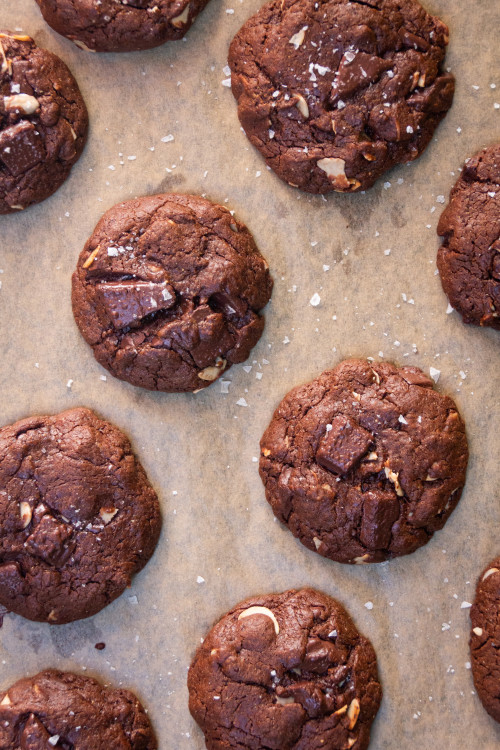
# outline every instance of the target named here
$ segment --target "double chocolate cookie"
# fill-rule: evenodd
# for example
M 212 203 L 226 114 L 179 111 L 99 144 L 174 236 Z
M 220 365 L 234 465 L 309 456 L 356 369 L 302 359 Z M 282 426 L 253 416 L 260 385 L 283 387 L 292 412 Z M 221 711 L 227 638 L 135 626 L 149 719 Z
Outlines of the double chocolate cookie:
M 437 262 L 443 288 L 451 304 L 461 315 L 464 322 L 500 329 L 500 143 L 483 150 L 465 163 L 460 177 L 450 194 L 450 201 L 440 218 L 437 230 L 444 241 L 438 252 Z
M 209 0 L 36 0 L 46 21 L 54 30 L 70 39 L 81 48 L 101 52 L 116 52 L 147 49 L 160 45 L 167 41 L 182 38 Z
M 88 118 L 86 107 L 76 82 L 65 64 L 51 52 L 38 48 L 31 37 L 4 31 L 0 33 L 0 215 L 21 210 L 48 197 L 58 189 L 68 176 L 72 167 L 82 153 L 87 136 Z
M 235 607 L 214 626 L 198 649 L 189 671 L 188 680 L 190 711 L 204 733 L 207 749 L 214 750 L 225 748 L 263 750 L 271 747 L 277 750 L 310 750 L 321 747 L 327 750 L 366 749 L 369 743 L 370 729 L 380 704 L 382 692 L 378 677 L 375 651 L 370 642 L 359 633 L 344 608 L 332 598 L 311 589 L 305 589 L 247 599 Z
M 258 314 L 271 297 L 272 282 L 266 261 L 260 254 L 248 229 L 234 218 L 228 210 L 196 196 L 164 194 L 132 200 L 115 206 L 103 216 L 81 254 L 73 280 L 72 302 L 75 319 L 84 338 L 92 346 L 96 359 L 115 376 L 138 386 L 159 391 L 195 391 L 207 386 L 232 365 L 245 360 L 263 332 L 264 318 Z
M 464 424 L 452 399 L 434 391 L 428 377 L 416 367 L 397 367 L 388 363 L 371 363 L 361 360 L 347 360 L 306 385 L 295 388 L 281 402 L 261 440 L 260 474 L 265 486 L 266 496 L 275 514 L 305 546 L 343 564 L 377 562 L 412 552 L 427 542 L 436 530 L 441 529 L 458 502 L 465 482 L 468 453 Z
M 0 691 L 0 750 L 49 750 L 53 748 L 64 750 L 157 750 L 158 746 L 150 723 L 144 708 L 132 692 L 121 689 L 106 688 L 94 679 L 70 673 L 47 670 L 32 677 L 19 680 L 6 691 Z
M 161 524 L 158 500 L 125 435 L 111 424 L 100 419 L 88 409 L 76 408 L 57 415 L 28 418 L 0 429 L 0 605 L 29 619 L 59 624 L 91 616 L 118 597 L 130 583 L 132 575 L 141 570 L 153 553 L 159 536 Z
M 416 0 L 367 0 L 361 3 L 344 0 L 272 0 L 247 21 L 232 42 L 229 53 L 233 93 L 238 103 L 239 119 L 248 137 L 278 176 L 293 186 L 313 193 L 352 192 L 369 188 L 383 173 L 394 165 L 417 158 L 427 146 L 438 124 L 451 106 L 454 90 L 454 77 L 442 70 L 449 30 L 440 20 L 428 14 Z
M 483 571 L 477 584 L 475 600 L 470 612 L 471 622 L 470 648 L 471 652 L 471 663 L 474 682 L 478 695 L 485 709 L 496 721 L 500 723 L 500 620 L 499 616 L 500 608 L 500 557 L 496 557 Z

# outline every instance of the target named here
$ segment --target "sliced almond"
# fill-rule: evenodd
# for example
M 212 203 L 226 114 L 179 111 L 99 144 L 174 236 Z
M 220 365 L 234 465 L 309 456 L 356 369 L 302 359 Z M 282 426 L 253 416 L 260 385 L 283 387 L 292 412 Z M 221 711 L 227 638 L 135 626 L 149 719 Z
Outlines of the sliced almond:
M 476 628 L 473 628 L 473 633 L 477 635 L 478 636 L 482 636 L 483 632 L 482 628 L 478 627 L 474 627 Z
M 365 159 L 366 160 L 371 162 L 376 160 L 376 156 L 372 154 L 369 152 L 362 152 L 362 154 Z
M 355 557 L 353 561 L 356 564 L 363 564 L 367 562 L 370 556 L 368 553 L 367 553 L 362 556 L 358 557 Z
M 57 613 L 55 609 L 54 609 L 49 613 L 48 618 L 47 616 L 48 621 L 53 622 L 57 621 Z
M 295 699 L 292 697 L 284 697 L 276 696 L 276 702 L 281 705 L 285 705 L 293 703 L 295 703 Z
M 84 269 L 88 268 L 92 264 L 96 257 L 100 249 L 100 245 L 98 245 L 92 252 L 87 259 L 83 264 Z
M 356 738 L 350 738 L 348 739 L 347 750 L 350 750 L 356 742 L 357 741 Z
M 367 456 L 366 460 L 373 461 L 378 459 L 378 454 L 375 452 L 370 452 Z
M 399 473 L 393 471 L 387 466 L 385 466 L 384 469 L 386 476 L 394 485 L 397 496 L 402 497 L 404 496 L 404 493 L 399 482 Z
M 361 395 L 358 393 L 354 391 L 352 391 L 352 394 L 355 400 L 359 402 L 361 401 Z
M 438 481 L 439 478 L 437 477 L 432 477 L 428 474 L 425 479 L 425 481 L 430 482 Z
M 289 44 L 292 44 L 296 50 L 301 46 L 303 42 L 305 37 L 305 33 L 309 26 L 304 26 L 289 39 Z
M 171 19 L 171 23 L 174 27 L 179 28 L 186 24 L 188 20 L 190 7 L 188 2 L 188 4 L 185 8 L 182 13 L 177 16 Z
M 307 102 L 303 96 L 299 94 L 296 95 L 297 100 L 295 105 L 299 111 L 303 116 L 306 120 L 309 116 L 309 110 Z
M 95 53 L 95 50 L 94 50 L 90 48 L 80 40 L 72 40 L 75 45 L 81 49 L 85 51 Z
M 30 37 L 26 35 L 11 35 L 4 33 L 0 33 L 0 38 L 8 38 L 13 39 L 19 41 L 31 41 L 31 37 Z
M 107 524 L 115 517 L 119 510 L 115 508 L 104 508 L 104 507 L 100 509 L 99 514 L 104 523 Z
M 499 569 L 495 568 L 489 568 L 491 569 L 487 570 L 483 576 L 482 581 L 486 580 L 488 578 L 492 575 L 497 572 L 499 572 Z
M 4 697 L 0 703 L 0 706 L 12 705 L 10 704 L 12 703 L 8 694 L 6 693 Z
M 421 74 L 418 79 L 417 86 L 422 88 L 425 87 L 426 80 L 426 76 L 425 73 L 423 74 Z
M 266 448 L 265 447 L 262 451 L 262 454 L 266 457 L 267 457 L 271 454 L 271 450 Z
M 328 177 L 332 177 L 334 178 L 341 177 L 345 178 L 345 160 L 338 158 L 323 158 L 318 161 L 317 165 L 320 169 L 326 173 Z
M 348 707 L 347 706 L 346 704 L 339 709 L 334 712 L 334 715 L 340 716 L 346 713 Z
M 313 536 L 313 541 L 316 548 L 318 550 L 322 543 L 320 539 L 319 538 L 315 536 L 314 538 Z
M 253 606 L 240 613 L 237 620 L 240 620 L 249 616 L 260 614 L 268 617 L 272 620 L 276 634 L 279 634 L 279 625 L 275 616 L 272 611 L 265 607 L 259 606 Z
M 21 519 L 23 524 L 23 530 L 30 524 L 32 517 L 32 510 L 30 505 L 27 501 L 22 501 L 19 506 Z
M 205 381 L 214 381 L 224 370 L 227 364 L 226 359 L 218 358 L 215 365 L 207 367 L 198 373 L 199 378 Z
M 26 94 L 16 94 L 9 96 L 4 96 L 3 100 L 5 108 L 8 112 L 19 110 L 25 114 L 30 115 L 37 111 L 40 107 L 38 100 L 33 96 Z
M 358 719 L 360 711 L 360 704 L 358 699 L 354 698 L 349 706 L 347 711 L 347 715 L 349 719 L 349 730 L 353 729 Z
M 374 370 L 372 369 L 371 371 L 375 382 L 376 382 L 378 386 L 380 383 L 380 377 L 378 373 Z

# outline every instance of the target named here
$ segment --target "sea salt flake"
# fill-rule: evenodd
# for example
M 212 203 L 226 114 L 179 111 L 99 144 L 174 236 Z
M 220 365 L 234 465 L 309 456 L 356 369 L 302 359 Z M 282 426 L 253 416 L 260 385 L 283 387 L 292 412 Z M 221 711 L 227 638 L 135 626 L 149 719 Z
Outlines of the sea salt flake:
M 198 575 L 196 580 L 198 584 L 202 584 L 205 583 L 205 579 L 202 576 Z
M 321 299 L 318 293 L 314 293 L 310 300 L 310 305 L 314 307 L 316 307 L 320 304 L 321 300 Z
M 236 403 L 238 405 L 244 407 L 248 407 L 248 403 L 246 402 L 245 398 L 241 397 Z
M 431 366 L 429 369 L 430 375 L 436 384 L 437 383 L 440 377 L 441 371 Z

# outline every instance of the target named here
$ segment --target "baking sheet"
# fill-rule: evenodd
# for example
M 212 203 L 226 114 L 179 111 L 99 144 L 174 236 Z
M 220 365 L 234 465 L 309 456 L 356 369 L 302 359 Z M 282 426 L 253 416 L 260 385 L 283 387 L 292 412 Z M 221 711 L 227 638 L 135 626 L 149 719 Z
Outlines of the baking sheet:
M 34 0 L 0 0 L 0 26 L 25 32 L 66 60 L 76 77 L 89 107 L 91 124 L 89 144 L 67 183 L 50 200 L 21 214 L 0 218 L 0 425 L 27 416 L 85 404 L 127 432 L 160 497 L 165 527 L 155 557 L 120 599 L 90 620 L 54 628 L 7 615 L 0 633 L 0 688 L 47 666 L 84 672 L 135 690 L 149 710 L 162 750 L 203 749 L 203 737 L 187 711 L 186 674 L 193 652 L 211 624 L 238 600 L 251 595 L 308 584 L 336 597 L 347 606 L 360 630 L 372 639 L 378 656 L 385 697 L 373 730 L 371 749 L 380 750 L 415 748 L 494 749 L 500 745 L 500 728 L 483 710 L 473 690 L 468 651 L 469 609 L 479 571 L 500 551 L 498 478 L 500 338 L 498 332 L 463 326 L 457 313 L 447 314 L 447 303 L 435 270 L 437 220 L 464 158 L 499 138 L 500 68 L 498 50 L 499 2 L 432 0 L 426 6 L 449 24 L 451 41 L 446 62 L 457 77 L 456 101 L 425 154 L 415 163 L 394 169 L 366 195 L 309 196 L 289 187 L 268 171 L 239 128 L 234 100 L 225 80 L 226 51 L 233 35 L 260 4 L 259 0 L 212 0 L 185 39 L 142 54 L 98 55 L 83 52 L 51 31 L 43 22 Z M 471 452 L 467 485 L 460 503 L 442 532 L 414 555 L 380 565 L 352 567 L 330 562 L 307 550 L 274 520 L 257 473 L 258 441 L 280 399 L 290 389 L 353 354 L 441 370 L 438 388 L 454 397 L 466 422 Z M 104 211 L 116 203 L 139 195 L 174 190 L 198 193 L 229 206 L 249 226 L 272 269 L 275 287 L 264 334 L 248 362 L 225 373 L 229 393 L 222 393 L 220 382 L 196 395 L 151 394 L 114 379 L 98 365 L 74 325 L 70 303 L 70 277 L 83 244 Z M 309 301 L 316 292 L 322 300 L 316 308 Z M 103 652 L 93 646 L 105 641 Z

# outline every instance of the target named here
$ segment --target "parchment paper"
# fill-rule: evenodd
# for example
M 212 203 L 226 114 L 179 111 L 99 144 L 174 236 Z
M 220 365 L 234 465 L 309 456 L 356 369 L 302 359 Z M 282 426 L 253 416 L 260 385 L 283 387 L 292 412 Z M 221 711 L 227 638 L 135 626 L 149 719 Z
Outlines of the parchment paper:
M 212 0 L 185 39 L 142 54 L 98 55 L 83 52 L 45 26 L 34 0 L 0 0 L 0 26 L 24 31 L 68 62 L 80 85 L 91 115 L 90 142 L 68 181 L 51 199 L 20 214 L 0 218 L 0 425 L 37 413 L 54 413 L 71 406 L 86 405 L 127 432 L 160 497 L 165 527 L 155 557 L 121 598 L 92 619 L 58 628 L 8 615 L 0 632 L 0 687 L 47 667 L 83 671 L 134 690 L 148 707 L 162 750 L 203 749 L 204 742 L 187 709 L 186 672 L 195 648 L 214 621 L 244 596 L 311 585 L 341 600 L 377 650 L 385 697 L 374 727 L 371 748 L 381 750 L 423 748 L 491 750 L 500 746 L 500 727 L 484 712 L 475 694 L 468 662 L 469 604 L 481 569 L 499 552 L 499 332 L 463 326 L 457 313 L 447 314 L 447 302 L 435 271 L 437 220 L 464 159 L 500 137 L 499 5 L 498 1 L 430 0 L 425 5 L 449 24 L 451 41 L 446 63 L 457 77 L 456 101 L 423 158 L 393 170 L 366 195 L 309 196 L 285 185 L 270 172 L 238 127 L 235 101 L 224 82 L 227 49 L 232 36 L 260 4 L 259 0 Z M 287 391 L 350 355 L 370 356 L 442 371 L 437 388 L 454 397 L 467 424 L 471 455 L 465 493 L 447 525 L 428 545 L 410 556 L 381 565 L 343 567 L 308 551 L 274 520 L 257 473 L 258 441 L 279 401 Z M 140 195 L 170 190 L 198 193 L 229 206 L 249 226 L 272 269 L 275 286 L 264 335 L 246 365 L 234 367 L 223 379 L 231 381 L 226 395 L 219 382 L 197 395 L 152 394 L 113 379 L 97 364 L 73 323 L 70 302 L 70 277 L 83 244 L 104 211 L 116 203 Z M 322 298 L 317 308 L 309 303 L 315 292 Z

